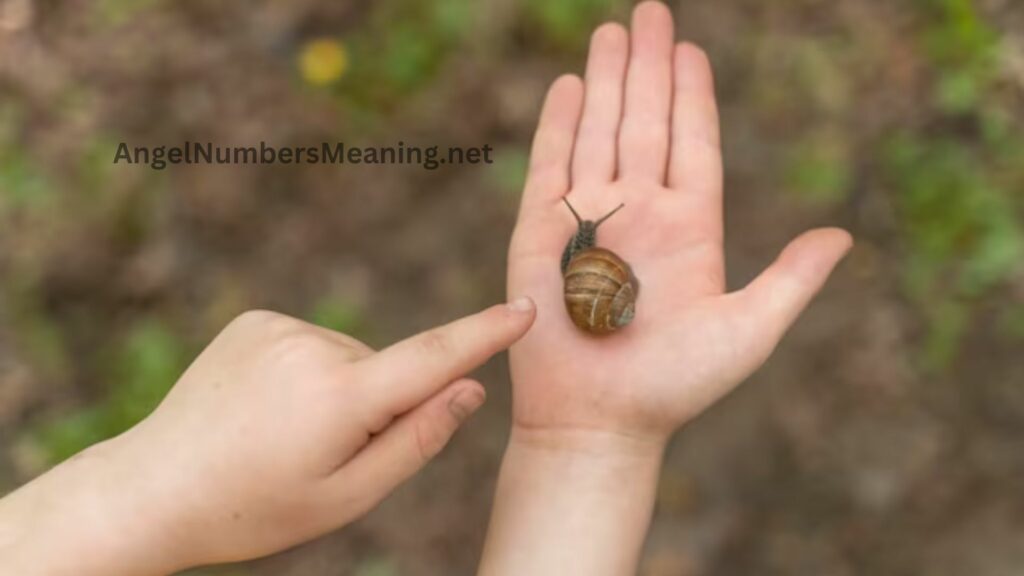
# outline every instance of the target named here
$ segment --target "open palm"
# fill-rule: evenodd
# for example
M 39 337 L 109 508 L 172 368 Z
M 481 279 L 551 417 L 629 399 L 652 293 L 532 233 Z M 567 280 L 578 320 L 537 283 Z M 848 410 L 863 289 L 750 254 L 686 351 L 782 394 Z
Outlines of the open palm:
M 793 242 L 767 271 L 741 291 L 725 293 L 722 210 L 722 166 L 717 113 L 710 64 L 701 50 L 690 44 L 675 44 L 672 15 L 660 2 L 644 2 L 634 10 L 631 34 L 617 24 L 605 24 L 594 33 L 584 82 L 572 75 L 559 78 L 549 91 L 534 142 L 527 183 L 509 257 L 509 296 L 531 295 L 539 306 L 535 326 L 511 351 L 515 424 L 521 428 L 665 436 L 739 383 L 763 363 L 787 329 L 823 284 L 852 241 L 847 233 L 832 228 L 808 232 Z M 599 228 L 598 245 L 612 250 L 630 263 L 641 285 L 634 321 L 610 336 L 596 337 L 580 332 L 565 313 L 559 259 L 577 224 L 561 199 L 566 196 L 584 219 L 596 219 L 622 203 L 626 206 Z

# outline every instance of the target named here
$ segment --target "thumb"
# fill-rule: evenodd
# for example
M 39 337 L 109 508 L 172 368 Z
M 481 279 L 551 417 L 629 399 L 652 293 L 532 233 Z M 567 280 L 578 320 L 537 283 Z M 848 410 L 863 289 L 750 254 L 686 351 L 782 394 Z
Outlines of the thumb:
M 368 511 L 400 485 L 416 473 L 441 452 L 460 425 L 484 403 L 486 396 L 484 388 L 480 383 L 470 379 L 461 379 L 451 384 L 411 411 L 399 418 L 377 435 L 330 479 L 340 493 L 351 494 L 354 487 L 362 487 L 366 492 L 360 499 L 360 515 Z
M 746 348 L 754 350 L 759 360 L 763 362 L 771 353 L 786 332 L 823 286 L 838 262 L 848 253 L 853 243 L 851 235 L 844 230 L 836 228 L 824 228 L 806 232 L 791 242 L 783 251 L 775 262 L 738 294 L 742 317 L 747 319 L 749 328 L 745 331 L 750 339 Z
M 449 384 L 486 362 L 491 356 L 509 347 L 526 333 L 532 324 L 535 316 L 535 306 L 530 298 L 521 298 L 509 304 L 493 306 L 483 311 L 401 341 L 359 362 L 359 380 L 366 410 L 372 421 L 387 421 L 414 408 Z

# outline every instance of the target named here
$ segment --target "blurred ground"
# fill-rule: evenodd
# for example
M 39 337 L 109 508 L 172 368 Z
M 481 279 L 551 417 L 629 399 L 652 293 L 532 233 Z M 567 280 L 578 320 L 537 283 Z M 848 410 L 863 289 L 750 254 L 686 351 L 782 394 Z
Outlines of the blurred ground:
M 506 249 L 537 109 L 547 83 L 562 71 L 582 71 L 588 33 L 600 19 L 627 15 L 629 4 L 618 0 L 434 0 L 246 2 L 0 0 L 0 490 L 11 488 L 93 441 L 123 430 L 148 412 L 192 356 L 237 312 L 265 306 L 350 332 L 376 346 L 502 299 Z M 750 383 L 680 433 L 669 453 L 643 575 L 756 574 L 995 576 L 1021 573 L 1024 559 L 1024 205 L 1024 4 L 1011 0 L 779 0 L 673 1 L 682 36 L 706 47 L 717 71 L 726 146 L 730 285 L 742 286 L 798 231 L 824 223 L 847 226 L 859 240 L 855 252 L 767 365 Z M 419 576 L 474 573 L 508 422 L 509 398 L 503 360 L 484 370 L 491 400 L 436 464 L 369 517 L 337 534 L 265 561 L 197 574 Z M 160 171 L 111 163 L 117 141 L 156 146 L 190 140 L 242 146 L 263 140 L 283 146 L 342 139 L 352 144 L 494 145 L 496 164 L 442 168 L 322 166 L 179 166 Z

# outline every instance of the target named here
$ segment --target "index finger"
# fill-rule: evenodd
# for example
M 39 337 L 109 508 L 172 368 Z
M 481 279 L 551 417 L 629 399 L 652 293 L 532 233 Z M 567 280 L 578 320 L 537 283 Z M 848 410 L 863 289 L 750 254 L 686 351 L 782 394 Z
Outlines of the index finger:
M 511 261 L 527 256 L 548 254 L 557 256 L 565 239 L 566 214 L 559 205 L 560 201 L 568 192 L 571 185 L 570 167 L 583 100 L 583 83 L 577 76 L 565 75 L 554 82 L 547 95 L 533 143 L 527 177 L 515 230 L 510 247 Z
M 496 353 L 509 347 L 526 333 L 534 319 L 534 303 L 528 298 L 521 298 L 511 303 L 493 306 L 481 312 L 429 330 L 395 344 L 359 362 L 360 385 L 365 387 L 363 396 L 371 414 L 379 416 L 392 416 L 404 413 L 425 401 L 451 382 L 465 375 L 485 362 Z
M 582 80 L 574 75 L 567 74 L 560 77 L 552 84 L 546 96 L 532 145 L 527 177 L 522 200 L 521 213 L 555 204 L 568 192 L 571 185 L 570 176 L 570 166 L 575 143 L 576 133 L 582 109 L 584 92 Z

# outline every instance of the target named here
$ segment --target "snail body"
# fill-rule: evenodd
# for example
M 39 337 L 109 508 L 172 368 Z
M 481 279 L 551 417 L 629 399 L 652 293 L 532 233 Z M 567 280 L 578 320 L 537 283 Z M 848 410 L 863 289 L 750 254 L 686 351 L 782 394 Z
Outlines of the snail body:
M 566 199 L 566 204 L 577 219 L 578 230 L 568 242 L 563 253 L 561 264 L 564 284 L 564 296 L 567 312 L 575 325 L 588 333 L 599 335 L 608 334 L 629 324 L 635 314 L 635 304 L 639 291 L 639 283 L 628 264 L 612 251 L 596 246 L 596 228 L 622 207 L 621 205 L 595 222 L 581 219 Z

